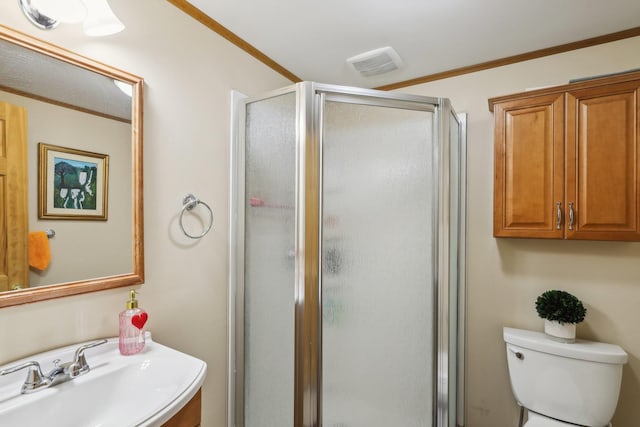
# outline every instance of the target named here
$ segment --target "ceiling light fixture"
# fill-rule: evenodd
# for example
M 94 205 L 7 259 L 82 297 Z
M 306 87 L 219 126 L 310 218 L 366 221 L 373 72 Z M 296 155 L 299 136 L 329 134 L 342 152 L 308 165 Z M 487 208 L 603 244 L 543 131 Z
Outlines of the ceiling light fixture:
M 31 4 L 31 0 L 18 0 L 22 11 L 26 17 L 32 24 L 40 29 L 44 30 L 48 30 L 53 29 L 57 27 L 60 22 L 50 17 L 45 15 L 36 8 Z
M 18 0 L 21 8 L 28 20 L 37 27 L 44 30 L 54 29 L 61 23 L 83 23 L 83 30 L 87 36 L 104 36 L 114 34 L 123 30 L 125 26 L 112 11 L 107 0 Z
M 84 32 L 89 36 L 104 36 L 117 33 L 121 31 L 126 27 L 124 25 L 113 12 L 106 0 L 83 0 L 83 1 L 87 8 L 88 12 L 87 18 L 84 20 L 83 25 Z
M 81 0 L 31 0 L 31 6 L 37 10 L 42 14 L 56 20 L 61 23 L 73 24 L 82 22 L 87 14 L 87 9 Z
M 117 80 L 113 80 L 114 83 L 116 87 L 126 95 L 131 98 L 133 93 L 133 88 L 131 84 Z

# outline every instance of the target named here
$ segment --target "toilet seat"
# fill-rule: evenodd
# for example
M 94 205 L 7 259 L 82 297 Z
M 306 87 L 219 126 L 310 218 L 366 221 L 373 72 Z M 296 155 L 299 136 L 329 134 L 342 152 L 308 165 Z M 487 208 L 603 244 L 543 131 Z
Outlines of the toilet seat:
M 575 424 L 565 422 L 547 417 L 539 414 L 532 411 L 528 411 L 528 419 L 523 427 L 582 427 Z M 607 427 L 612 427 L 610 422 Z

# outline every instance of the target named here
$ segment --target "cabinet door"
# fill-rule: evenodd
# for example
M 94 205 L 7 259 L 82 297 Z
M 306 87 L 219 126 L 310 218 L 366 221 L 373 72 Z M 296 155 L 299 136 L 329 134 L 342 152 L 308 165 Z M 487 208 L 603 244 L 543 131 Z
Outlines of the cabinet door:
M 567 218 L 566 237 L 572 239 L 609 240 L 640 240 L 640 229 L 638 220 L 640 197 L 638 132 L 638 98 L 640 82 L 636 81 L 567 92 L 567 128 L 566 132 L 567 154 L 567 208 L 573 207 L 573 221 Z
M 494 237 L 508 237 L 563 238 L 563 223 L 562 219 L 564 183 L 563 94 L 554 94 L 503 102 L 495 105 L 495 138 L 494 223 Z

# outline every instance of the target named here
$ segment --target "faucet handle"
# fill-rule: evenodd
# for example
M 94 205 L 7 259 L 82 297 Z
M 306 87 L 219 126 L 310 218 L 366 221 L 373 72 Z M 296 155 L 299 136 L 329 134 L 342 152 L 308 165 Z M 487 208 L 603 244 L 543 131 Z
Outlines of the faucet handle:
M 84 352 L 88 349 L 107 343 L 107 339 L 103 339 L 90 343 L 86 344 L 80 347 L 76 350 L 73 362 L 68 366 L 68 373 L 71 378 L 74 378 L 78 376 L 86 373 L 90 371 L 90 368 L 87 362 L 85 357 Z
M 10 374 L 26 368 L 28 368 L 27 377 L 21 389 L 21 393 L 24 394 L 30 393 L 39 389 L 40 388 L 49 386 L 50 380 L 45 379 L 38 361 L 30 361 L 19 365 L 0 371 L 0 376 Z

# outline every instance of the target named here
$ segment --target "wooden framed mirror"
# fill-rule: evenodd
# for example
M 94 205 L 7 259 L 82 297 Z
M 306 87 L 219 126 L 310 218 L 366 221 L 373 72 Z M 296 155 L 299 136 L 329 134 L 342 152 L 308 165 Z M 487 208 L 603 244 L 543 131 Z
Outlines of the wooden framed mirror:
M 47 43 L 0 25 L 0 155 L 0 308 L 15 305 L 144 283 L 143 199 L 143 129 L 142 125 L 143 79 L 139 77 Z M 75 173 L 82 178 L 67 179 L 65 188 L 56 189 L 54 163 L 45 161 L 42 146 L 56 153 L 75 161 L 91 162 L 93 157 L 102 159 L 102 168 L 108 168 L 109 174 Z M 33 263 L 34 237 L 41 237 L 44 230 L 56 235 L 46 241 L 49 256 L 44 264 Z M 97 179 L 104 205 L 100 215 L 84 215 L 88 200 L 97 187 L 89 185 Z M 55 215 L 44 215 L 43 203 L 50 203 Z M 50 180 L 44 178 L 50 168 Z M 33 251 L 29 257 L 29 240 Z M 52 197 L 60 198 L 59 206 Z

